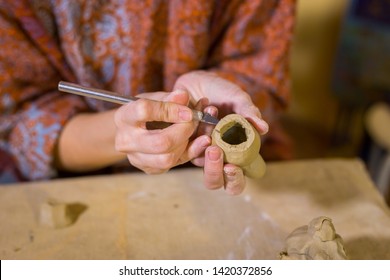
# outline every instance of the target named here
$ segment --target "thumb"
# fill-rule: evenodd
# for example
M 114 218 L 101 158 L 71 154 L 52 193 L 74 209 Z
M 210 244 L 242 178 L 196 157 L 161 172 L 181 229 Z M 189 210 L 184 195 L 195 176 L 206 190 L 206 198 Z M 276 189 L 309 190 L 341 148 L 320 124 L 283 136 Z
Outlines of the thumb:
M 173 91 L 168 95 L 169 96 L 164 97 L 164 101 L 170 102 L 182 105 L 188 106 L 189 104 L 190 99 L 189 94 L 186 90 L 181 89 L 177 89 Z

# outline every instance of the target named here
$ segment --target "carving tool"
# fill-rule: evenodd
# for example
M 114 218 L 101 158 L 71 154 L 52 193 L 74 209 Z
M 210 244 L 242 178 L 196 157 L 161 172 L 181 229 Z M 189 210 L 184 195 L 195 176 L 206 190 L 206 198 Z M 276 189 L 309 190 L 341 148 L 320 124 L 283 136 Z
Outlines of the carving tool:
M 140 98 L 132 97 L 126 97 L 120 96 L 113 92 L 101 89 L 91 88 L 68 82 L 60 81 L 58 85 L 59 91 L 70 93 L 87 97 L 89 97 L 113 103 L 122 104 L 120 105 L 126 104 L 130 102 L 138 100 Z M 193 121 L 198 121 L 209 124 L 216 125 L 219 121 L 218 119 L 207 113 L 205 113 L 196 110 L 192 110 L 193 114 Z

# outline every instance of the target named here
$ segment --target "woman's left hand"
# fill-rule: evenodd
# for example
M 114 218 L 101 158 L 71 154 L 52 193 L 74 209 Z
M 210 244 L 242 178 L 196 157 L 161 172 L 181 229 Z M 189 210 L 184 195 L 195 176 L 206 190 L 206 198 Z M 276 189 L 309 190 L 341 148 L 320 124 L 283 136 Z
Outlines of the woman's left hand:
M 179 77 L 175 84 L 174 89 L 181 89 L 190 93 L 191 100 L 194 104 L 206 98 L 211 106 L 207 107 L 206 110 L 213 115 L 217 115 L 217 108 L 225 114 L 234 113 L 244 116 L 258 131 L 262 135 L 268 132 L 268 124 L 262 119 L 260 111 L 253 103 L 249 95 L 245 92 L 237 85 L 220 77 L 216 74 L 204 71 L 195 71 L 183 75 Z M 199 166 L 204 167 L 204 183 L 207 188 L 212 189 L 218 189 L 223 187 L 227 193 L 234 195 L 241 193 L 245 186 L 245 177 L 241 168 L 232 164 L 225 164 L 223 161 L 223 151 L 217 146 L 212 145 L 206 149 L 204 156 L 193 159 L 192 164 Z M 209 125 L 205 128 L 200 127 L 201 132 L 210 136 L 213 127 Z

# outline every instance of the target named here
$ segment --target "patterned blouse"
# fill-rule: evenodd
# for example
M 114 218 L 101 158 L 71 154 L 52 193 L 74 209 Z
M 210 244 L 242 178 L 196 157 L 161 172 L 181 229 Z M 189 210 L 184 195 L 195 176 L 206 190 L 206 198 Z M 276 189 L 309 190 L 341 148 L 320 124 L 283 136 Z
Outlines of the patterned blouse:
M 95 112 L 113 108 L 112 104 L 57 92 L 57 85 L 60 80 L 111 90 L 126 96 L 161 90 L 170 91 L 179 76 L 192 70 L 202 69 L 212 71 L 236 83 L 249 93 L 267 121 L 287 106 L 289 99 L 288 56 L 292 34 L 294 15 L 294 0 L 140 0 L 0 0 L 0 183 L 27 180 L 38 180 L 52 178 L 58 175 L 53 164 L 53 155 L 59 135 L 66 122 L 76 114 L 82 112 Z

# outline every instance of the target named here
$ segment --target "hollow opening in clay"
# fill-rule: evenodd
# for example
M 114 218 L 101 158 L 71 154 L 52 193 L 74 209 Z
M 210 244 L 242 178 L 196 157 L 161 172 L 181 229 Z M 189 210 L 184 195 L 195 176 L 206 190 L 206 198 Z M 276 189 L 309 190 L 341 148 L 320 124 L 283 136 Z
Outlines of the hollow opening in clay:
M 237 145 L 247 141 L 247 137 L 245 132 L 245 128 L 239 123 L 235 122 L 234 124 L 223 133 L 222 134 L 222 140 L 229 144 L 233 145 Z

